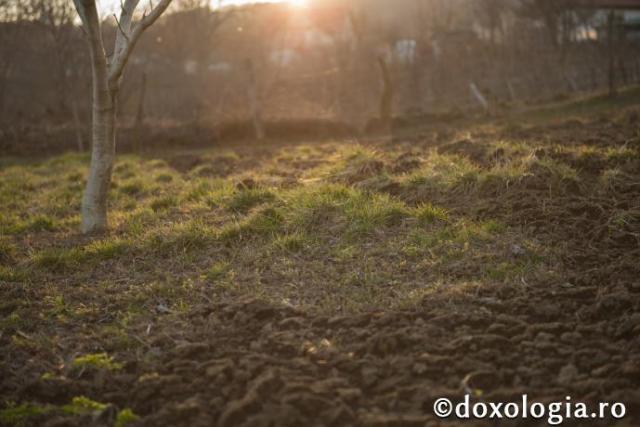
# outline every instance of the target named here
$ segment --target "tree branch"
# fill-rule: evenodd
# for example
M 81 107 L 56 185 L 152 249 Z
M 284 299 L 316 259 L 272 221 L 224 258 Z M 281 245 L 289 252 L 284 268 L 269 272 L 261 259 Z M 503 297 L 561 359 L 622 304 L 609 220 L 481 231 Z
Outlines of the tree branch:
M 131 24 L 136 7 L 138 6 L 139 0 L 125 0 L 123 4 L 121 1 L 121 8 L 120 19 L 115 18 L 118 25 L 119 31 L 116 36 L 114 51 L 114 57 L 116 57 L 125 49 L 126 45 L 130 43 Z
M 92 56 L 94 61 L 101 61 L 100 58 L 104 58 L 104 45 L 102 37 L 101 26 L 95 0 L 73 0 L 77 11 L 90 42 Z
M 131 18 L 134 10 L 128 10 L 131 14 L 131 16 L 124 16 L 127 4 L 137 4 L 139 0 L 126 0 L 124 9 L 120 20 L 122 24 L 125 19 L 129 19 L 128 24 L 129 29 L 128 40 L 122 36 L 120 37 L 121 45 L 116 44 L 116 49 L 114 52 L 114 57 L 109 70 L 109 82 L 114 83 L 120 78 L 131 53 L 143 32 L 155 22 L 169 6 L 172 0 L 161 0 L 148 14 L 144 14 L 142 18 L 131 28 Z
M 121 24 L 119 19 L 118 19 L 117 15 L 113 14 L 114 19 L 116 22 L 118 28 L 123 37 L 128 41 L 128 36 L 124 30 Z
M 74 1 L 74 5 L 83 25 L 84 28 L 87 29 L 89 25 L 89 20 L 86 13 L 87 2 L 86 2 L 82 0 L 72 0 Z M 95 8 L 95 3 L 94 6 Z

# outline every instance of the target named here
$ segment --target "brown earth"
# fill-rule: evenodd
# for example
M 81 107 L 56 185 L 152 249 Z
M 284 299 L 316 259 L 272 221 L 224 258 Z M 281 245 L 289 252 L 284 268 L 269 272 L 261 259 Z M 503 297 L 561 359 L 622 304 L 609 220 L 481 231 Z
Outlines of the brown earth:
M 5 400 L 66 404 L 73 396 L 88 395 L 122 408 L 131 407 L 141 418 L 136 426 L 433 426 L 441 424 L 432 411 L 433 400 L 444 396 L 459 402 L 467 392 L 480 402 L 520 401 L 522 393 L 539 402 L 565 401 L 565 396 L 594 405 L 598 402 L 623 402 L 628 410 L 624 421 L 568 421 L 564 425 L 608 425 L 631 426 L 640 424 L 640 251 L 639 247 L 640 157 L 621 160 L 615 165 L 622 173 L 611 192 L 597 194 L 587 188 L 612 161 L 592 154 L 582 155 L 554 151 L 553 144 L 640 147 L 631 123 L 595 120 L 566 122 L 559 125 L 501 131 L 504 135 L 525 134 L 539 146 L 533 155 L 557 160 L 575 167 L 581 176 L 580 184 L 562 186 L 561 197 L 547 197 L 552 180 L 537 170 L 509 190 L 497 192 L 489 181 L 471 199 L 462 200 L 454 193 L 424 195 L 393 186 L 395 195 L 411 203 L 429 196 L 438 204 L 476 218 L 500 218 L 509 225 L 528 227 L 546 245 L 564 245 L 567 255 L 559 261 L 564 269 L 562 283 L 522 283 L 487 286 L 473 285 L 459 292 L 436 290 L 416 308 L 404 311 L 383 310 L 332 317 L 244 298 L 217 303 L 203 302 L 178 315 L 159 313 L 152 323 L 137 325 L 138 353 L 119 355 L 125 367 L 120 371 L 74 371 L 65 366 L 59 367 L 60 376 L 43 382 L 37 365 L 52 365 L 45 354 L 12 345 L 8 336 L 0 336 L 2 383 L 0 393 Z M 509 155 L 482 144 L 496 135 L 481 133 L 450 142 L 421 141 L 425 147 L 438 146 L 441 153 L 455 153 L 487 167 Z M 50 426 L 113 425 L 116 410 L 112 406 L 98 413 L 77 417 L 47 415 L 32 420 L 33 424 Z M 406 152 L 387 162 L 368 162 L 357 172 L 368 178 L 384 170 L 411 171 L 422 163 L 413 141 Z M 493 421 L 448 421 L 449 425 L 547 425 L 530 419 L 509 423 Z M 608 221 L 617 208 L 637 215 L 626 220 L 626 226 L 612 229 Z M 176 159 L 176 170 L 197 168 L 199 159 Z M 33 295 L 33 291 L 16 285 L 2 293 Z
M 479 290 L 475 296 L 432 295 L 418 310 L 407 312 L 383 312 L 341 317 L 314 317 L 287 307 L 276 307 L 253 299 L 226 304 L 205 304 L 193 310 L 179 323 L 164 321 L 142 340 L 150 351 L 160 355 L 155 364 L 145 367 L 132 360 L 120 374 L 88 373 L 45 382 L 33 377 L 31 366 L 16 359 L 9 387 L 15 396 L 37 401 L 65 403 L 77 395 L 99 396 L 122 407 L 129 406 L 142 417 L 139 425 L 230 426 L 311 425 L 414 426 L 439 425 L 431 409 L 435 398 L 446 397 L 458 402 L 470 390 L 487 402 L 519 402 L 523 393 L 540 402 L 562 401 L 566 395 L 591 404 L 598 402 L 625 402 L 629 416 L 622 425 L 636 425 L 640 408 L 640 323 L 638 290 L 621 289 L 604 294 L 601 286 L 563 286 L 539 289 L 522 284 L 522 288 Z M 49 419 L 44 425 L 89 425 L 93 417 Z M 489 425 L 467 421 L 459 425 Z M 531 421 L 512 425 L 537 425 Z M 611 418 L 599 425 L 613 425 Z

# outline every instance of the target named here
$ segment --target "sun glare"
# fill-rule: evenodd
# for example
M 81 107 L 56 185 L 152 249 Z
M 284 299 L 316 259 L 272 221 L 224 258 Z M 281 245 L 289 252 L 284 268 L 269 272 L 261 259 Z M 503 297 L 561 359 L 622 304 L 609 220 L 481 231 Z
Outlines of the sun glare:
M 294 7 L 306 7 L 308 4 L 308 0 L 286 0 L 287 3 Z

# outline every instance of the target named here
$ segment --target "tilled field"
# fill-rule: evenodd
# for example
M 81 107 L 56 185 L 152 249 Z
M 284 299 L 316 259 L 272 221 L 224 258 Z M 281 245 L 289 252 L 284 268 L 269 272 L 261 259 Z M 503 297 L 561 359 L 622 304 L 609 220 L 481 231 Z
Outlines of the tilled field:
M 459 403 L 467 393 L 476 402 L 520 402 L 524 393 L 534 402 L 586 402 L 591 410 L 600 402 L 624 402 L 627 412 L 624 420 L 569 419 L 564 425 L 637 425 L 640 421 L 640 150 L 637 110 L 607 116 L 533 127 L 475 130 L 465 138 L 422 134 L 411 140 L 378 143 L 376 155 L 318 176 L 363 192 L 389 195 L 410 207 L 428 201 L 467 221 L 499 220 L 510 231 L 494 239 L 427 243 L 425 248 L 396 246 L 416 219 L 407 217 L 355 243 L 379 265 L 402 264 L 395 274 L 403 280 L 378 295 L 382 300 L 352 309 L 322 306 L 322 273 L 312 261 L 326 255 L 326 281 L 342 277 L 335 269 L 359 269 L 364 260 L 339 258 L 328 252 L 329 235 L 306 257 L 303 249 L 285 263 L 269 249 L 274 265 L 259 265 L 267 284 L 266 299 L 238 289 L 208 293 L 207 280 L 197 274 L 206 252 L 226 257 L 236 276 L 216 268 L 215 278 L 248 285 L 256 278 L 244 274 L 266 260 L 249 255 L 265 245 L 263 236 L 223 243 L 218 235 L 178 269 L 169 257 L 152 260 L 159 270 L 171 268 L 194 281 L 193 287 L 179 294 L 155 294 L 142 315 L 118 320 L 121 329 L 102 331 L 133 304 L 134 281 L 159 280 L 134 248 L 101 260 L 94 269 L 72 270 L 65 258 L 53 265 L 20 256 L 46 245 L 39 234 L 14 234 L 18 255 L 4 262 L 33 274 L 33 281 L 17 280 L 17 272 L 3 287 L 0 401 L 6 406 L 0 421 L 10 425 L 124 425 L 123 408 L 131 409 L 131 426 L 339 426 L 546 425 L 548 420 L 440 420 L 434 415 L 433 402 L 442 396 Z M 274 176 L 255 173 L 250 181 L 242 167 L 257 168 L 234 161 L 225 174 L 252 188 L 268 184 L 288 188 L 306 184 L 308 170 L 324 165 L 334 145 L 301 159 L 287 159 Z M 411 304 L 386 307 L 386 303 L 409 287 L 413 293 L 421 279 L 442 281 Z M 441 175 L 450 158 L 470 166 L 451 183 Z M 315 285 L 289 292 L 292 263 L 302 266 L 295 277 Z M 325 229 L 348 227 L 339 215 L 317 219 Z M 82 364 L 74 362 L 82 354 L 106 352 L 113 357 Z M 286 228 L 291 201 L 266 200 L 283 213 Z M 453 234 L 457 229 L 437 223 L 427 226 L 427 233 Z M 352 281 L 324 292 L 351 292 L 348 287 L 364 287 L 362 281 Z M 430 167 L 435 155 L 444 169 L 428 170 L 414 179 L 407 174 Z M 74 317 L 55 293 L 76 304 Z M 290 251 L 307 243 L 288 240 L 283 243 Z M 370 247 L 389 247 L 387 259 Z M 184 175 L 202 161 L 179 168 Z M 109 282 L 100 295 L 95 283 Z M 266 148 L 260 159 L 272 156 Z
M 316 317 L 288 308 L 277 308 L 256 300 L 198 307 L 179 323 L 165 321 L 158 331 L 145 338 L 147 346 L 162 355 L 152 367 L 129 362 L 122 373 L 86 372 L 80 377 L 43 381 L 32 377 L 27 366 L 16 372 L 22 384 L 14 396 L 44 402 L 65 402 L 78 395 L 98 396 L 116 405 L 132 407 L 142 417 L 139 425 L 230 426 L 314 425 L 411 426 L 440 425 L 431 408 L 436 398 L 447 397 L 456 403 L 468 392 L 479 402 L 520 402 L 524 393 L 537 402 L 564 401 L 566 396 L 595 406 L 599 402 L 624 402 L 629 415 L 619 425 L 636 425 L 640 408 L 640 336 L 639 295 L 623 292 L 600 297 L 598 287 L 542 289 L 524 287 L 520 289 L 503 288 L 469 297 L 433 296 L 418 309 L 408 312 L 384 312 L 338 317 Z M 93 413 L 82 417 L 49 419 L 48 425 L 89 425 L 96 420 Z M 100 415 L 103 425 L 114 423 L 115 411 L 106 408 Z M 540 421 L 526 420 L 513 425 L 546 425 L 546 418 Z M 487 421 L 460 421 L 460 425 L 487 425 Z M 611 417 L 599 425 L 615 425 Z M 599 424 L 582 420 L 575 425 Z

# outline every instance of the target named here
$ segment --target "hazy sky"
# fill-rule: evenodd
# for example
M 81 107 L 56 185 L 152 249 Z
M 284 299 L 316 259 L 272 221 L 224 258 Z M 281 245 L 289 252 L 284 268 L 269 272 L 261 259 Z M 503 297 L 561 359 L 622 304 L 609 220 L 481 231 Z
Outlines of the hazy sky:
M 103 12 L 112 13 L 117 10 L 119 10 L 120 4 L 120 0 L 98 0 L 99 7 Z M 274 2 L 279 0 L 223 0 L 223 5 L 240 4 L 254 3 L 263 2 Z M 218 0 L 211 0 L 212 5 L 218 5 Z M 140 3 L 145 4 L 144 0 Z

